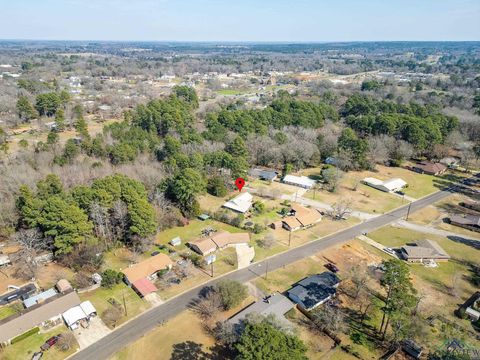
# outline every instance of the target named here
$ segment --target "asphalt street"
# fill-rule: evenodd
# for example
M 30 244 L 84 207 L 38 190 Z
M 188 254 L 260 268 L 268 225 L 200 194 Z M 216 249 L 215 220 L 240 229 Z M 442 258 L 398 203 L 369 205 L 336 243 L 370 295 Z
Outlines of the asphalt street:
M 312 255 L 327 248 L 346 242 L 363 233 L 368 233 L 390 223 L 406 217 L 408 211 L 413 212 L 439 201 L 451 194 L 452 189 L 447 189 L 432 194 L 388 213 L 368 220 L 362 223 L 331 235 L 314 241 L 264 260 L 253 264 L 247 268 L 235 271 L 222 277 L 242 282 L 246 282 L 260 276 L 265 276 L 267 268 L 269 272 Z M 75 360 L 107 359 L 122 348 L 138 339 L 151 330 L 158 326 L 163 322 L 185 310 L 192 301 L 197 298 L 202 288 L 213 284 L 221 278 L 217 278 L 167 301 L 163 304 L 149 310 L 115 330 L 105 337 L 70 357 Z M 169 354 L 166 354 L 163 358 L 168 358 Z

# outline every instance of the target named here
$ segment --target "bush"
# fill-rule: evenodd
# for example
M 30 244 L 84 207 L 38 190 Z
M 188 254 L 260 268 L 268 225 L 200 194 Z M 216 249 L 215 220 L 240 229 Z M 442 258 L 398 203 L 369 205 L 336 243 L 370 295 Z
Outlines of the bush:
M 120 283 L 123 279 L 123 274 L 112 269 L 106 269 L 102 274 L 102 280 L 101 285 L 102 287 L 111 288 L 115 285 Z
M 259 214 L 261 214 L 265 212 L 266 208 L 265 204 L 263 202 L 259 201 L 255 201 L 253 204 L 254 211 Z
M 229 280 L 224 279 L 218 282 L 215 287 L 215 291 L 220 295 L 224 309 L 228 310 L 240 304 L 247 296 L 247 290 L 246 286 L 237 281 Z
M 19 335 L 11 340 L 11 342 L 10 342 L 12 345 L 32 335 L 37 334 L 40 330 L 40 328 L 39 327 L 35 327 L 20 335 Z
M 256 223 L 255 223 L 253 228 L 253 232 L 256 234 L 259 234 L 266 229 L 265 228 L 263 225 Z
M 244 221 L 244 216 L 243 214 L 239 214 L 234 218 L 232 219 L 230 224 L 233 226 L 237 227 L 241 227 L 241 226 Z
M 353 343 L 360 345 L 364 345 L 368 343 L 368 340 L 365 334 L 355 331 L 350 335 L 350 339 L 354 342 Z
M 202 264 L 202 260 L 203 260 L 201 256 L 195 253 L 191 253 L 191 254 L 187 256 L 187 260 L 188 258 L 196 267 L 200 267 Z

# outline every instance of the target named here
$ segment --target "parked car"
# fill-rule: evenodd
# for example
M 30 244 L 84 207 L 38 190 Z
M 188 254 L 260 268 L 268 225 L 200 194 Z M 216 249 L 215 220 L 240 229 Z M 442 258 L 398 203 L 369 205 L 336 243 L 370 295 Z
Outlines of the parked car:
M 339 271 L 338 266 L 337 268 L 334 264 L 330 263 L 327 263 L 325 266 L 326 268 L 334 273 L 337 273 Z
M 406 194 L 402 191 L 398 190 L 394 192 L 396 193 L 403 196 L 404 195 Z
M 393 254 L 391 255 L 396 255 L 395 251 L 391 248 L 387 247 L 386 246 L 383 250 L 388 253 Z
M 48 350 L 48 349 L 56 344 L 60 336 L 61 335 L 55 335 L 57 336 L 53 336 L 45 341 L 45 343 L 41 346 L 41 350 L 43 351 Z

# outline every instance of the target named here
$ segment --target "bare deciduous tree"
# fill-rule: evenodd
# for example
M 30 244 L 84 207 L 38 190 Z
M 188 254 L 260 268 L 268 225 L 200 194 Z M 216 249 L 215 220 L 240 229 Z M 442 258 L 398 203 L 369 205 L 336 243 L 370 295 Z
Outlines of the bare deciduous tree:
M 351 200 L 347 199 L 340 199 L 340 200 L 332 205 L 332 209 L 327 213 L 335 220 L 342 220 L 347 219 L 350 214 L 352 213 L 351 204 Z
M 259 240 L 259 245 L 263 248 L 269 249 L 276 245 L 277 240 L 276 237 L 273 233 L 267 233 L 263 238 Z

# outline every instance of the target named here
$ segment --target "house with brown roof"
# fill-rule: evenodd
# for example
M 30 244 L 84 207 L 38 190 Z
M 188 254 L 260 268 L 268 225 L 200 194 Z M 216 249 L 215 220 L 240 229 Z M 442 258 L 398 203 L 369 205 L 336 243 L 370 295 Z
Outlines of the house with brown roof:
M 430 240 L 418 240 L 417 242 L 403 246 L 400 250 L 401 257 L 405 260 L 409 262 L 413 262 L 436 261 L 436 262 L 443 261 L 447 261 L 451 258 L 440 246 L 437 242 Z
M 435 175 L 435 176 L 443 174 L 447 169 L 447 166 L 441 163 L 423 161 L 417 163 L 410 168 L 414 171 L 422 174 Z
M 463 215 L 454 215 L 449 218 L 449 222 L 453 225 L 454 225 L 468 229 L 473 231 L 480 232 L 480 216 L 478 215 L 470 215 L 467 214 Z
M 234 246 L 238 244 L 248 244 L 250 240 L 250 237 L 248 233 L 231 233 L 223 231 L 209 236 L 190 241 L 188 244 L 191 249 L 203 256 L 207 255 L 219 249 L 223 249 L 227 247 Z
M 64 295 L 58 294 L 57 296 L 47 299 L 42 304 L 34 305 L 27 310 L 19 314 L 14 315 L 0 321 L 0 344 L 9 342 L 9 341 L 17 336 L 22 334 L 37 326 L 41 326 L 47 322 L 61 323 L 61 314 L 71 308 L 80 304 L 81 302 L 76 292 L 72 291 Z
M 161 253 L 151 257 L 141 262 L 122 270 L 124 276 L 125 282 L 135 290 L 142 296 L 146 295 L 157 290 L 152 281 L 156 279 L 160 271 L 170 270 L 174 264 L 167 255 Z
M 307 208 L 297 204 L 293 204 L 291 207 L 290 216 L 285 217 L 282 221 L 284 228 L 289 231 L 295 231 L 304 228 L 312 226 L 317 223 L 321 221 L 322 217 L 321 213 L 316 209 L 311 208 Z

